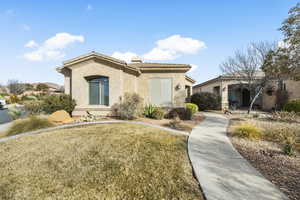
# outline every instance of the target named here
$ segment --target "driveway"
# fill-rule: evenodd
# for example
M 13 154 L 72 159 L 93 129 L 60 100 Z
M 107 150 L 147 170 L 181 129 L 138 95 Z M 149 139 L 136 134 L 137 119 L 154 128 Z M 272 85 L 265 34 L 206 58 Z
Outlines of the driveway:
M 8 114 L 8 109 L 3 109 L 5 110 L 0 110 L 0 124 L 8 123 L 8 122 L 12 121 L 10 116 Z

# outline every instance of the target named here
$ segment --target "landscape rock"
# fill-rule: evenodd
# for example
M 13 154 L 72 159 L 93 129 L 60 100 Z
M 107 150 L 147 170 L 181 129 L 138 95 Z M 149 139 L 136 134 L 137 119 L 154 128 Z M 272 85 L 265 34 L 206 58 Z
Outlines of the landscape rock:
M 60 110 L 58 111 L 57 111 L 48 116 L 48 119 L 53 122 L 56 123 L 61 123 L 65 124 L 66 123 L 70 123 L 74 121 L 71 117 L 69 113 L 68 113 L 64 110 Z

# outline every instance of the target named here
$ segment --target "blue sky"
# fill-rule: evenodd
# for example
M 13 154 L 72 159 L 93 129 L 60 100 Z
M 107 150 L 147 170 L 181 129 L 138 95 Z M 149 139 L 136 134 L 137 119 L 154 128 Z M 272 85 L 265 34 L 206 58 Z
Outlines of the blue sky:
M 194 68 L 190 75 L 199 82 L 207 80 L 220 74 L 219 64 L 232 54 L 235 49 L 243 48 L 252 41 L 271 41 L 283 39 L 278 29 L 282 22 L 287 16 L 287 11 L 299 1 L 293 0 L 230 0 L 224 1 L 218 0 L 202 1 L 204 0 L 187 1 L 177 0 L 149 1 L 134 0 L 128 1 L 85 1 L 81 0 L 73 1 L 59 1 L 54 0 L 48 1 L 28 0 L 24 1 L 10 0 L 2 0 L 0 6 L 0 84 L 4 84 L 10 79 L 18 79 L 24 82 L 50 81 L 63 84 L 63 77 L 55 71 L 55 67 L 60 66 L 62 61 L 93 51 L 126 59 L 133 55 L 137 55 L 149 62 L 164 62 L 193 64 Z

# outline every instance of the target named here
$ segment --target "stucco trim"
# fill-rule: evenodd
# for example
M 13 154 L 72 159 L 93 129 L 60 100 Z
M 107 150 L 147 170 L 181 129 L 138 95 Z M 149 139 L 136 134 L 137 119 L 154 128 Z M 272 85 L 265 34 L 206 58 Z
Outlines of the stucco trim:
M 185 79 L 193 84 L 196 82 L 196 81 L 187 75 L 185 75 Z

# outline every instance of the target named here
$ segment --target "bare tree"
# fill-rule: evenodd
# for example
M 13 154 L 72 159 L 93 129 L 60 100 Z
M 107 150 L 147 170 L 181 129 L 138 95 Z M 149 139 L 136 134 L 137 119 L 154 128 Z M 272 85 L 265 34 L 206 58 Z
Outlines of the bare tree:
M 20 94 L 24 92 L 25 88 L 24 84 L 17 80 L 9 80 L 7 86 L 9 90 L 9 92 L 15 95 Z
M 237 80 L 239 80 L 241 84 L 246 85 L 246 87 L 250 92 L 250 105 L 248 109 L 248 113 L 250 113 L 252 109 L 254 103 L 261 93 L 266 85 L 268 81 L 268 77 L 264 76 L 259 76 L 260 71 L 265 59 L 269 52 L 275 49 L 276 47 L 275 43 L 267 42 L 258 42 L 256 43 L 252 43 L 244 50 L 239 50 L 235 51 L 234 56 L 230 57 L 224 62 L 220 66 L 220 68 L 225 75 L 235 76 Z

